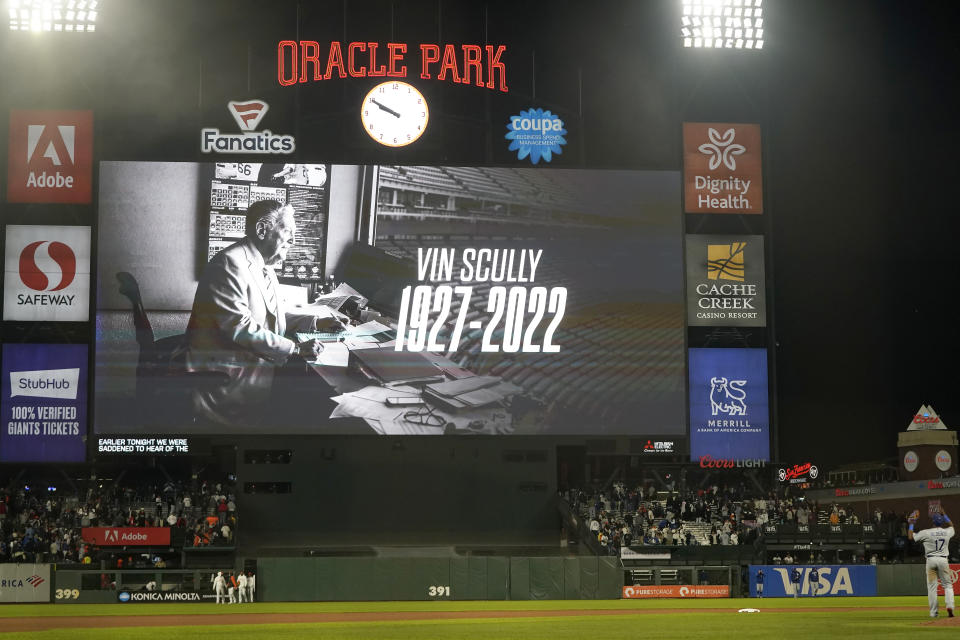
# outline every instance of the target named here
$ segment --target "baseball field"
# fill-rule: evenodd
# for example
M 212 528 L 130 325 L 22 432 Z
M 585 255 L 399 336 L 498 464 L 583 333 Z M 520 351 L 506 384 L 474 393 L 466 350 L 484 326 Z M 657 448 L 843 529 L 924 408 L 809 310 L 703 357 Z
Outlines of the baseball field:
M 69 605 L 5 605 L 0 608 L 0 638 L 93 640 L 124 639 L 162 640 L 200 638 L 206 640 L 260 638 L 275 640 L 308 638 L 400 640 L 457 639 L 500 640 L 608 640 L 654 636 L 671 640 L 694 639 L 800 637 L 856 638 L 960 638 L 959 618 L 929 618 L 925 597 L 877 598 L 666 600 L 329 603 L 163 604 Z M 739 612 L 743 609 L 759 609 L 755 612 Z

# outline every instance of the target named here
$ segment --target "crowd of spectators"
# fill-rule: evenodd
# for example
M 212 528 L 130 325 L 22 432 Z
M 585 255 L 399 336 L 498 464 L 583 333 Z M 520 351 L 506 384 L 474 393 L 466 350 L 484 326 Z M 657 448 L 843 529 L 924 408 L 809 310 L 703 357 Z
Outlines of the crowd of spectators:
M 762 537 L 764 525 L 862 524 L 859 516 L 842 504 L 821 504 L 806 500 L 803 495 L 786 492 L 765 491 L 744 482 L 689 488 L 685 482 L 671 482 L 658 491 L 652 483 L 630 487 L 619 481 L 602 490 L 569 490 L 565 496 L 573 509 L 578 512 L 606 554 L 619 555 L 622 546 L 655 545 L 689 546 L 694 545 L 751 545 Z M 906 524 L 904 516 L 875 510 L 871 519 L 875 524 L 893 523 L 890 527 L 896 535 L 902 527 L 904 537 Z
M 91 564 L 109 558 L 111 562 L 122 561 L 123 556 L 114 556 L 110 548 L 98 548 L 82 539 L 81 530 L 86 527 L 170 527 L 172 547 L 216 545 L 229 546 L 233 544 L 237 523 L 237 516 L 232 484 L 227 478 L 157 481 L 129 479 L 134 474 L 127 474 L 119 481 L 90 481 L 85 488 L 67 491 L 61 486 L 32 486 L 19 480 L 13 487 L 9 481 L 0 492 L 0 562 L 45 562 Z M 158 557 L 155 565 L 164 561 Z

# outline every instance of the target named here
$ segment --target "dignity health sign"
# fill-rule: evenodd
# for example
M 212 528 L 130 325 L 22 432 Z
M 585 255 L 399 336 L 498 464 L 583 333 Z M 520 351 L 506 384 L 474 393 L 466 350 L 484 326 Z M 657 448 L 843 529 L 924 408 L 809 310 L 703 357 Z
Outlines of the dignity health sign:
M 0 435 L 0 462 L 81 462 L 85 460 L 84 438 L 87 430 L 87 385 L 88 345 L 38 344 L 7 344 L 2 347 L 2 397 L 0 401 L 0 414 L 2 418 L 2 431 Z
M 722 123 L 683 123 L 684 210 L 688 213 L 724 213 L 757 214 L 763 213 L 761 134 L 759 125 Z

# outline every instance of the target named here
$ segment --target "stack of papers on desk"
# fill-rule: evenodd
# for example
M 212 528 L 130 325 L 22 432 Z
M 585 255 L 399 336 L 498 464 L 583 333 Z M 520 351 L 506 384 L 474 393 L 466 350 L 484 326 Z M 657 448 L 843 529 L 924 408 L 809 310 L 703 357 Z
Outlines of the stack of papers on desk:
M 522 390 L 514 384 L 503 382 L 499 376 L 476 376 L 447 382 L 426 385 L 423 394 L 424 399 L 454 411 L 466 409 L 471 409 L 497 403 L 512 395 L 518 394 Z

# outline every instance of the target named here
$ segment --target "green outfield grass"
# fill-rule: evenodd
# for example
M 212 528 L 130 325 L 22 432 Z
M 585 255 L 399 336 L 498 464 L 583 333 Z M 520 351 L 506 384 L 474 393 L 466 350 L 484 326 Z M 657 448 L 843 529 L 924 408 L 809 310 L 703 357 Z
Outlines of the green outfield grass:
M 612 640 L 655 637 L 671 640 L 703 638 L 782 638 L 796 635 L 806 638 L 960 638 L 960 626 L 949 626 L 945 619 L 928 624 L 925 597 L 892 598 L 756 599 L 608 601 L 299 603 L 260 603 L 237 605 L 193 604 L 39 605 L 6 605 L 0 608 L 0 618 L 35 616 L 147 616 L 213 614 L 223 615 L 223 625 L 160 627 L 85 628 L 24 633 L 0 633 L 0 640 L 33 639 L 107 640 L 120 639 L 169 640 L 173 639 L 240 640 L 259 638 L 281 640 L 305 638 L 401 640 L 511 640 Z M 388 612 L 393 611 L 418 612 L 481 611 L 544 611 L 544 617 L 373 622 L 273 624 L 241 624 L 237 613 L 279 613 Z M 575 617 L 547 617 L 554 610 L 577 611 Z M 602 610 L 635 611 L 620 615 L 593 615 Z M 761 613 L 737 613 L 738 608 L 759 608 Z M 697 609 L 703 612 L 667 611 L 662 610 Z M 910 607 L 906 610 L 884 610 L 889 607 Z

